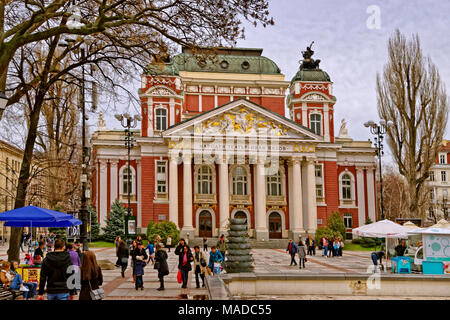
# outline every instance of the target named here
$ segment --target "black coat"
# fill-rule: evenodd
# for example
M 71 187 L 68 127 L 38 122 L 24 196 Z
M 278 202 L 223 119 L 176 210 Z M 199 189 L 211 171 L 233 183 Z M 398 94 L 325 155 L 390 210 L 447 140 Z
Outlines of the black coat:
M 101 269 L 99 266 L 98 270 L 98 274 L 97 278 L 94 277 L 93 279 L 89 280 L 82 280 L 84 275 L 80 274 L 81 278 L 81 288 L 79 298 L 79 300 L 92 300 L 90 295 L 91 287 L 93 291 L 94 290 L 97 289 L 101 286 L 103 282 L 103 278 Z M 90 285 L 89 287 L 89 283 L 90 281 Z
M 42 266 L 40 272 L 39 295 L 43 295 L 45 286 L 47 285 L 47 293 L 53 294 L 64 293 L 69 293 L 69 290 L 67 286 L 67 281 L 70 275 L 67 271 L 68 267 L 72 265 L 72 262 L 69 255 L 68 251 L 58 251 L 56 252 L 49 252 L 43 261 Z
M 193 256 L 191 251 L 189 249 L 187 252 L 187 262 L 185 266 L 183 266 L 183 261 L 184 253 L 183 251 L 180 255 L 179 253 L 179 261 L 178 268 L 181 270 L 187 271 L 191 271 L 192 269 L 191 263 L 193 260 Z
M 155 269 L 159 270 L 158 271 L 158 276 L 164 276 L 169 274 L 169 268 L 167 262 L 168 256 L 166 251 L 161 249 L 157 251 L 155 255 Z

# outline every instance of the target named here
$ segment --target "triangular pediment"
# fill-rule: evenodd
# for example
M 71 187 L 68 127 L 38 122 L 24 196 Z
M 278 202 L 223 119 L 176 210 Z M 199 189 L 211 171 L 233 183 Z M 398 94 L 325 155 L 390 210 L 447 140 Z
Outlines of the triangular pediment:
M 163 132 L 163 137 L 169 138 L 173 137 L 190 135 L 215 136 L 239 136 L 243 137 L 262 136 L 272 136 L 281 139 L 294 139 L 304 141 L 312 141 L 323 142 L 323 137 L 317 135 L 309 129 L 295 122 L 246 99 L 239 99 L 203 113 L 192 118 L 172 126 Z

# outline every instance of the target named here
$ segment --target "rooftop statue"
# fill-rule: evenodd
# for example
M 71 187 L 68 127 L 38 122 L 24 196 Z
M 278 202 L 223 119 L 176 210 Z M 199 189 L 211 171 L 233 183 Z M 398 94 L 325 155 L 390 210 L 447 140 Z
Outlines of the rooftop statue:
M 342 118 L 338 138 L 350 138 L 348 134 L 347 123 L 344 118 L 343 120 Z
M 313 41 L 310 46 L 307 47 L 306 51 L 302 51 L 303 59 L 301 64 L 300 69 L 319 69 L 320 60 L 315 60 L 311 58 L 315 52 L 311 49 L 314 42 L 315 41 Z

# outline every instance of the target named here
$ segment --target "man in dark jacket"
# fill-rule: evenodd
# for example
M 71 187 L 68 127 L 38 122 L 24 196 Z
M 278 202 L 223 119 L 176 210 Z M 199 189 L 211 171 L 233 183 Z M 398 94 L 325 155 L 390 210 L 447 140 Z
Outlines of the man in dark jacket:
M 185 242 L 185 241 L 182 237 L 179 241 L 179 243 L 176 248 L 175 251 L 175 255 L 176 255 L 180 256 L 183 252 L 184 251 L 184 247 L 185 245 L 189 247 Z
M 291 261 L 290 265 L 291 267 L 293 263 L 296 267 L 297 264 L 295 260 L 295 255 L 298 251 L 298 247 L 295 242 L 294 243 L 292 239 L 289 242 L 288 246 L 286 250 L 291 256 Z
M 146 262 L 148 258 L 148 256 L 142 242 L 138 242 L 137 247 L 137 248 L 133 250 L 132 255 L 134 269 L 136 277 L 135 288 L 137 291 L 140 287 L 142 291 L 144 288 L 143 284 L 144 267 L 146 266 Z
M 43 300 L 44 287 L 47 285 L 47 300 L 69 300 L 69 293 L 70 291 L 67 285 L 69 276 L 68 269 L 72 264 L 69 253 L 65 249 L 65 242 L 61 239 L 56 239 L 54 247 L 54 252 L 49 252 L 43 261 L 40 273 L 39 293 L 38 291 L 39 300 Z

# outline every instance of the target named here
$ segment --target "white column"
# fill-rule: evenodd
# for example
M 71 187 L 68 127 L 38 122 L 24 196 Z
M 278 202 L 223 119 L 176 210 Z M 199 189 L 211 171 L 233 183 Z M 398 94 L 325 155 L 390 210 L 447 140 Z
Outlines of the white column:
M 358 226 L 362 226 L 366 223 L 365 214 L 365 194 L 364 189 L 365 191 L 364 184 L 364 168 L 360 167 L 356 167 L 357 178 L 357 190 L 358 212 Z
M 289 210 L 289 218 L 290 224 L 289 229 L 292 230 L 293 228 L 293 213 L 294 209 L 293 204 L 293 180 L 292 182 L 293 175 L 293 171 L 292 162 L 290 161 L 288 161 L 288 190 L 289 204 L 288 202 Z
M 171 155 L 169 161 L 169 221 L 174 222 L 179 229 L 178 216 L 178 169 L 177 158 Z
M 141 191 L 142 187 L 141 171 L 142 173 L 141 165 L 141 161 L 139 158 L 137 161 L 137 177 L 136 175 L 137 183 L 137 228 L 142 228 L 142 207 L 141 209 L 142 203 L 142 193 Z
M 374 168 L 367 168 L 367 193 L 368 211 L 368 215 L 370 219 L 374 222 L 376 221 L 376 216 L 375 199 L 374 172 Z
M 219 227 L 219 233 L 223 235 L 226 231 L 226 226 L 228 222 L 230 209 L 229 208 L 229 188 L 228 171 L 228 167 L 227 158 L 222 158 L 219 163 L 219 200 L 220 204 L 219 213 L 220 218 Z
M 302 125 L 306 127 L 308 127 L 308 121 L 307 110 L 307 106 L 306 102 L 303 102 L 302 105 Z
M 293 220 L 291 223 L 291 230 L 293 234 L 293 239 L 296 241 L 301 234 L 304 233 L 303 224 L 303 216 L 302 193 L 302 185 L 301 170 L 300 159 L 296 158 L 293 158 L 292 163 L 292 172 L 293 194 Z
M 106 226 L 107 212 L 107 160 L 99 160 L 100 166 L 100 190 L 99 194 L 100 200 L 100 206 L 98 212 L 100 219 L 100 225 L 102 228 Z
M 191 164 L 192 160 L 191 158 L 191 154 L 184 154 L 183 157 L 183 224 L 182 233 L 183 237 L 192 239 L 195 235 L 194 234 L 194 230 L 192 220 L 192 175 Z
M 118 200 L 118 165 L 119 161 L 117 160 L 110 160 L 110 165 L 111 165 L 110 169 L 111 179 L 110 193 L 111 195 L 110 199 L 112 204 L 117 198 Z
M 308 224 L 307 228 L 310 235 L 315 233 L 317 226 L 317 215 L 316 194 L 315 171 L 315 158 L 311 157 L 312 158 L 307 158 L 307 186 L 306 186 L 308 197 Z
M 323 119 L 324 129 L 324 141 L 326 142 L 330 142 L 329 125 L 329 108 L 328 104 L 324 104 L 324 115 Z
M 174 98 L 170 98 L 169 107 L 169 126 L 171 126 L 175 124 L 175 105 Z
M 268 240 L 268 230 L 266 220 L 266 187 L 264 161 L 263 159 L 258 159 L 256 166 L 256 194 L 255 201 L 258 205 L 256 206 L 255 225 L 256 240 Z

